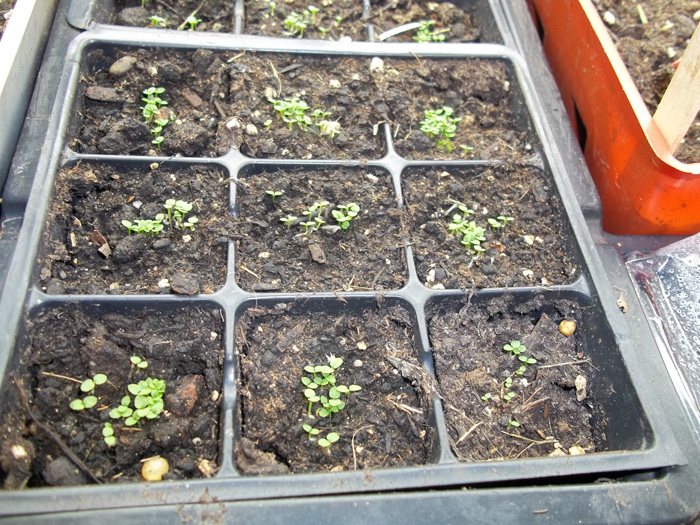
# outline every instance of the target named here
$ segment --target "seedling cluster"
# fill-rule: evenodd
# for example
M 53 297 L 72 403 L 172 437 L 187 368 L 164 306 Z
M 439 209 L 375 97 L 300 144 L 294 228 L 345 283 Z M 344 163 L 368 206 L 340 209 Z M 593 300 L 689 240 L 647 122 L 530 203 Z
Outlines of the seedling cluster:
M 168 118 L 163 118 L 161 111 L 162 107 L 169 103 L 159 97 L 165 92 L 165 88 L 152 86 L 143 91 L 144 98 L 140 99 L 146 104 L 141 108 L 142 115 L 147 123 L 151 125 L 151 133 L 155 136 L 151 142 L 159 148 L 164 139 L 161 134 L 164 128 L 169 122 Z
M 297 35 L 302 39 L 305 31 L 310 27 L 317 29 L 322 35 L 322 39 L 331 29 L 331 27 L 324 27 L 321 25 L 323 18 L 320 8 L 309 4 L 302 14 L 296 12 L 292 12 L 285 18 L 284 23 L 286 28 L 290 35 Z M 269 2 L 270 10 L 269 16 L 273 18 L 276 5 L 274 1 Z M 332 24 L 335 27 L 339 27 L 343 17 L 337 16 Z
M 130 408 L 131 398 L 127 395 L 122 398 L 119 406 L 110 410 L 109 415 L 112 419 L 125 419 L 124 424 L 128 426 L 137 425 L 142 418 L 151 419 L 157 418 L 164 411 L 163 397 L 166 386 L 164 380 L 150 378 L 128 385 L 127 389 L 134 397 L 134 408 Z M 76 412 L 90 409 L 96 406 L 99 400 L 94 394 L 95 388 L 108 382 L 106 374 L 96 374 L 90 379 L 85 379 L 80 386 L 81 392 L 88 394 L 85 398 L 72 400 L 69 407 Z M 106 422 L 102 430 L 102 436 L 106 445 L 110 447 L 116 445 L 117 441 L 114 435 L 114 428 L 110 422 Z M 148 367 L 148 362 L 137 356 L 132 356 L 129 361 L 138 370 L 143 370 Z
M 185 217 L 192 209 L 193 205 L 185 201 L 172 199 L 168 199 L 164 205 L 167 212 L 168 223 L 171 229 L 174 227 L 173 220 L 175 220 L 175 227 L 182 229 L 188 228 L 193 231 L 198 219 L 196 216 Z M 166 215 L 161 213 L 156 215 L 155 219 L 136 219 L 133 223 L 125 219 L 120 222 L 128 231 L 130 236 L 132 231 L 141 234 L 150 234 L 152 236 L 163 231 Z
M 304 236 L 317 230 L 326 223 L 324 216 L 324 210 L 332 205 L 328 200 L 315 201 L 310 207 L 303 211 L 301 219 L 295 215 L 291 214 L 280 218 L 280 222 L 284 223 L 289 230 L 293 225 L 298 225 L 304 228 Z M 351 202 L 343 204 L 337 204 L 331 211 L 331 216 L 342 230 L 347 230 L 350 226 L 353 220 L 357 218 L 361 210 L 360 206 L 356 203 Z M 270 189 L 266 193 L 271 196 Z
M 436 22 L 432 20 L 428 21 L 420 21 L 420 25 L 417 29 L 413 39 L 418 42 L 442 42 L 446 39 L 444 33 L 448 32 L 450 28 L 436 31 L 432 31 L 431 28 Z
M 268 99 L 283 121 L 288 124 L 290 131 L 295 124 L 303 131 L 314 131 L 322 136 L 326 136 L 332 139 L 341 132 L 340 122 L 328 119 L 333 113 L 320 109 L 316 109 L 310 114 L 306 113 L 310 108 L 306 102 L 297 97 L 292 97 L 278 100 L 274 99 Z M 266 129 L 270 128 L 266 123 Z
M 508 376 L 503 383 L 503 388 L 504 392 L 502 396 L 503 403 L 507 404 L 515 398 L 516 394 L 511 390 L 513 383 L 513 375 L 523 375 L 526 371 L 528 366 L 536 364 L 537 360 L 526 355 L 527 349 L 519 340 L 513 340 L 502 347 L 502 350 L 511 354 L 521 363 L 518 369 L 515 373 Z M 481 396 L 481 400 L 487 403 L 493 398 L 489 392 Z M 511 426 L 519 426 L 517 425 L 508 425 Z
M 303 393 L 308 405 L 307 413 L 309 417 L 328 418 L 329 424 L 331 423 L 332 415 L 336 414 L 345 408 L 346 404 L 345 399 L 349 399 L 350 395 L 361 390 L 360 386 L 354 384 L 349 386 L 337 384 L 335 373 L 343 363 L 343 359 L 330 355 L 328 365 L 308 365 L 304 367 L 304 373 L 301 380 L 304 387 Z M 323 448 L 330 449 L 330 446 L 341 438 L 337 432 L 329 432 L 323 437 L 318 438 L 318 445 Z M 310 440 L 320 436 L 321 430 L 304 423 L 303 428 L 307 433 Z
M 420 128 L 427 136 L 436 141 L 438 150 L 451 152 L 453 149 L 451 140 L 456 136 L 457 123 L 462 119 L 453 117 L 453 108 L 444 105 L 442 108 L 435 110 L 429 109 L 424 111 L 425 118 L 420 123 Z
M 447 226 L 449 232 L 459 239 L 461 244 L 469 251 L 476 254 L 478 256 L 486 250 L 480 244 L 486 240 L 484 228 L 476 224 L 476 221 L 468 219 L 475 213 L 464 204 L 458 204 L 459 213 L 453 215 L 451 221 Z M 505 228 L 508 223 L 514 220 L 512 217 L 507 217 L 502 215 L 495 218 L 488 218 L 486 222 L 494 229 L 500 229 Z

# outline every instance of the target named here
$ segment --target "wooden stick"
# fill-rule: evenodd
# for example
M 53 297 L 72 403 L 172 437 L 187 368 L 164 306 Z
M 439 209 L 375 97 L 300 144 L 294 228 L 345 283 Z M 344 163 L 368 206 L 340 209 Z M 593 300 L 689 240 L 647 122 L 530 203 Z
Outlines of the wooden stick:
M 667 143 L 672 154 L 674 154 L 700 109 L 700 25 L 695 30 L 690 42 L 680 61 L 679 65 L 654 115 L 653 119 Z

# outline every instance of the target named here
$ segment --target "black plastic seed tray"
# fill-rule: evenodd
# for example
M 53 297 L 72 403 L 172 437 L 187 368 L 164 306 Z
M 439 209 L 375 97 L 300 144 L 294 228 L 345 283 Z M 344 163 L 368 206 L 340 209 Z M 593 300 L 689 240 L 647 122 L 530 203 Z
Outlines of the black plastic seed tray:
M 56 331 L 58 341 L 75 339 L 77 346 L 84 346 L 71 319 L 125 324 L 145 314 L 163 325 L 169 344 L 178 337 L 173 322 L 157 318 L 205 311 L 207 333 L 222 361 L 220 388 L 208 388 L 206 397 L 220 407 L 212 436 L 217 442 L 210 470 L 182 466 L 177 448 L 160 453 L 171 460 L 176 476 L 186 477 L 151 484 L 138 481 L 5 491 L 0 494 L 0 515 L 14 518 L 51 514 L 51 520 L 137 515 L 165 523 L 177 513 L 183 518 L 204 519 L 210 511 L 276 522 L 285 516 L 282 509 L 297 512 L 314 502 L 345 513 L 347 522 L 353 521 L 350 509 L 358 505 L 398 519 L 409 517 L 411 506 L 398 492 L 421 501 L 420 520 L 473 516 L 475 509 L 502 507 L 504 501 L 517 503 L 525 522 L 547 513 L 567 519 L 587 513 L 592 521 L 625 521 L 615 510 L 618 497 L 632 500 L 653 493 L 649 500 L 662 501 L 658 480 L 688 462 L 682 450 L 693 450 L 683 439 L 679 448 L 675 429 L 664 414 L 678 405 L 672 395 L 660 400 L 644 375 L 656 358 L 652 340 L 633 332 L 615 302 L 594 238 L 597 225 L 586 222 L 524 60 L 510 48 L 496 44 L 422 44 L 318 41 L 262 38 L 235 35 L 111 27 L 97 24 L 72 42 L 57 91 L 56 101 L 21 228 L 0 303 L 0 340 L 3 414 L 17 414 L 22 403 L 15 382 L 25 386 L 33 405 L 42 397 L 33 390 L 46 363 L 32 355 L 35 338 L 51 315 L 68 321 Z M 501 148 L 486 158 L 411 159 L 411 153 L 397 153 L 403 135 L 386 123 L 376 123 L 372 136 L 380 145 L 381 155 L 307 160 L 288 153 L 259 159 L 236 148 L 225 154 L 157 156 L 81 153 L 78 142 L 89 103 L 84 93 L 105 64 L 131 54 L 140 58 L 159 50 L 191 61 L 193 54 L 215 56 L 225 69 L 243 54 L 269 64 L 283 56 L 292 63 L 350 59 L 366 68 L 379 56 L 387 67 L 412 60 L 437 68 L 452 61 L 476 61 L 505 71 L 507 81 L 505 110 L 518 134 L 519 162 L 514 165 Z M 390 247 L 396 261 L 387 272 L 381 257 L 367 286 L 333 285 L 325 289 L 284 288 L 284 277 L 260 289 L 242 275 L 261 274 L 241 263 L 246 245 L 237 228 L 250 219 L 252 208 L 241 203 L 254 192 L 250 182 L 255 176 L 280 177 L 287 172 L 319 181 L 324 173 L 341 171 L 368 187 L 382 187 L 384 215 L 400 214 L 417 198 L 405 190 L 418 173 L 448 174 L 465 185 L 509 171 L 532 172 L 539 182 L 536 189 L 558 219 L 550 243 L 559 237 L 568 271 L 533 281 L 527 267 L 487 287 L 444 284 L 420 242 L 421 223 L 399 229 L 404 238 Z M 240 453 L 249 423 L 242 408 L 255 394 L 243 378 L 244 357 L 255 354 L 255 339 L 245 333 L 247 318 L 261 323 L 282 315 L 293 330 L 307 321 L 362 319 L 369 313 L 398 316 L 404 328 L 400 342 L 411 349 L 417 368 L 391 362 L 393 342 L 377 350 L 389 374 L 404 377 L 408 389 L 422 383 L 439 386 L 422 390 L 427 402 L 421 413 L 425 458 L 409 466 L 292 474 L 273 469 L 261 477 L 246 468 Z M 430 328 L 433 321 L 469 311 L 488 311 L 495 303 L 507 304 L 502 312 L 534 324 L 544 317 L 573 316 L 578 324 L 573 360 L 587 359 L 590 393 L 585 402 L 590 419 L 595 451 L 576 456 L 564 453 L 542 458 L 506 457 L 500 461 L 467 461 L 455 444 L 462 436 L 449 433 L 451 399 L 443 394 L 436 350 L 449 337 L 475 338 L 469 331 L 448 337 Z M 227 187 L 223 232 L 207 250 L 221 254 L 220 281 L 201 286 L 193 296 L 155 278 L 144 288 L 130 281 L 139 264 L 130 260 L 134 273 L 118 279 L 105 279 L 103 291 L 84 291 L 72 284 L 71 257 L 60 259 L 66 268 L 54 272 L 46 260 L 54 260 L 56 231 L 69 252 L 83 241 L 70 235 L 71 228 L 85 226 L 78 218 L 55 216 L 57 207 L 89 198 L 88 181 L 74 178 L 68 194 L 56 195 L 57 180 L 78 167 L 90 169 L 103 191 L 116 182 L 164 172 L 175 183 L 186 173 L 211 172 Z M 121 348 L 140 348 L 150 359 L 162 359 L 161 340 L 134 347 L 125 325 L 121 327 L 127 334 L 112 339 Z M 662 502 L 650 516 L 688 513 Z M 203 232 L 210 219 L 202 202 L 202 221 L 190 236 Z M 570 497 L 576 504 L 555 511 L 551 502 Z M 592 481 L 599 479 L 626 481 L 613 490 Z M 327 341 L 329 354 L 348 343 L 331 338 Z M 272 220 L 255 219 L 257 227 L 276 228 Z M 87 19 L 104 23 L 110 18 L 89 14 Z M 137 199 L 146 207 L 149 195 L 142 192 Z M 510 507 L 496 512 L 515 519 Z M 113 14 L 113 9 L 93 8 L 91 12 Z M 602 250 L 607 265 L 614 264 L 609 252 Z M 76 436 L 68 431 L 64 439 L 73 444 Z M 667 377 L 658 378 L 664 392 Z M 119 109 L 106 118 L 118 118 Z

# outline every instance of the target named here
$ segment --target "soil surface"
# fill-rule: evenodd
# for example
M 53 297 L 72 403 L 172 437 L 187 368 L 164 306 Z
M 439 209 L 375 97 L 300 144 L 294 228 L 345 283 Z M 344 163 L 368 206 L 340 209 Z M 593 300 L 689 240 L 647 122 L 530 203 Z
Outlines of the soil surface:
M 620 53 L 651 113 L 654 113 L 675 71 L 673 63 L 681 57 L 700 19 L 700 2 L 693 0 L 594 0 L 601 17 L 608 11 L 615 17 L 615 24 L 607 24 Z M 676 153 L 678 159 L 686 163 L 700 162 L 700 118 L 696 118 Z M 643 24 L 641 20 L 638 5 L 642 9 L 649 23 Z
M 237 205 L 239 219 L 236 223 L 237 248 L 236 253 L 236 277 L 238 285 L 249 291 L 270 291 L 283 292 L 316 291 L 387 290 L 401 288 L 408 280 L 401 234 L 401 213 L 396 207 L 396 199 L 389 175 L 383 171 L 343 168 L 324 168 L 308 170 L 290 168 L 239 177 Z M 345 231 L 331 215 L 337 206 L 356 202 L 360 207 L 359 214 Z M 305 235 L 306 228 L 299 222 L 307 222 L 303 212 L 321 200 L 330 203 L 320 212 L 325 223 L 318 231 L 314 224 Z M 266 190 L 284 191 L 284 195 L 271 199 Z M 298 218 L 288 227 L 279 219 L 291 216 Z
M 567 338 L 559 332 L 558 325 L 564 319 L 580 322 L 581 309 L 574 303 L 562 300 L 549 304 L 541 296 L 521 304 L 508 297 L 501 297 L 481 305 L 461 305 L 441 309 L 429 321 L 429 334 L 435 361 L 436 376 L 441 390 L 452 448 L 459 460 L 472 461 L 575 454 L 595 452 L 595 442 L 590 424 L 591 412 L 590 399 L 595 390 L 590 363 L 564 364 L 587 359 L 575 333 Z M 521 355 L 537 360 L 528 366 L 522 375 L 516 373 L 523 363 L 502 348 L 514 340 L 520 341 L 528 349 Z M 512 386 L 506 389 L 505 382 L 508 377 L 512 377 Z M 510 393 L 515 394 L 509 402 L 505 397 Z
M 181 169 L 170 169 L 167 164 L 137 169 L 118 169 L 111 166 L 82 163 L 74 167 L 64 168 L 57 177 L 56 193 L 51 206 L 44 238 L 46 254 L 40 261 L 39 285 L 49 294 L 93 294 L 212 293 L 225 284 L 227 271 L 228 231 L 233 224 L 229 211 L 229 186 L 224 180 L 224 172 L 209 167 L 197 166 Z M 193 230 L 178 226 L 177 220 L 169 224 L 164 204 L 168 199 L 185 200 L 194 206 L 186 218 L 195 216 L 199 219 Z M 154 219 L 159 214 L 165 214 L 163 231 L 157 234 L 129 233 L 122 220 Z
M 219 402 L 222 386 L 223 344 L 223 323 L 220 311 L 197 308 L 169 311 L 145 311 L 142 315 L 117 313 L 87 314 L 71 306 L 49 309 L 28 323 L 26 342 L 20 345 L 20 363 L 5 388 L 0 449 L 0 469 L 5 489 L 52 485 L 74 485 L 92 483 L 91 475 L 102 483 L 141 481 L 141 460 L 160 455 L 168 461 L 170 470 L 165 479 L 213 476 L 218 468 Z M 137 426 L 129 427 L 123 424 L 125 419 L 110 419 L 109 411 L 120 405 L 130 383 L 136 383 L 149 377 L 165 380 L 164 411 L 157 419 L 142 419 Z M 79 383 L 96 374 L 107 374 L 108 382 L 95 387 L 96 407 L 77 412 L 69 408 L 71 401 L 85 397 Z M 111 422 L 117 442 L 112 448 L 105 444 L 102 433 L 105 422 Z M 85 464 L 89 473 L 79 470 L 58 445 L 59 441 Z M 131 355 L 147 360 L 148 367 L 141 370 L 130 364 Z M 26 397 L 33 417 L 29 417 L 18 386 Z
M 373 59 L 338 57 L 311 57 L 245 53 L 216 53 L 205 50 L 190 52 L 159 50 L 118 51 L 115 57 L 98 48 L 88 55 L 91 73 L 85 75 L 85 100 L 78 135 L 70 144 L 79 153 L 203 156 L 225 155 L 232 148 L 240 148 L 245 155 L 264 158 L 375 159 L 385 155 L 383 123 L 390 124 L 398 152 L 410 158 L 462 159 L 466 158 L 519 160 L 528 156 L 536 141 L 528 123 L 519 116 L 522 101 L 511 83 L 506 64 L 500 60 L 475 60 Z M 331 138 L 313 123 L 305 129 L 284 122 L 269 100 L 298 99 L 308 105 L 307 116 L 317 109 L 330 113 L 325 119 L 336 123 L 338 134 Z M 426 110 L 450 106 L 459 120 L 451 152 L 419 130 Z M 153 149 L 151 128 L 141 115 L 143 91 L 151 86 L 166 88 L 160 97 L 167 102 L 160 116 L 173 121 L 163 128 L 161 150 Z
M 432 21 L 431 32 L 439 33 L 445 41 L 460 42 L 480 41 L 482 31 L 467 11 L 459 8 L 449 2 L 415 3 L 411 0 L 388 0 L 371 4 L 368 18 L 363 18 L 363 2 L 359 0 L 323 0 L 313 3 L 303 0 L 282 0 L 275 2 L 272 9 L 269 0 L 249 0 L 244 3 L 243 33 L 256 35 L 337 40 L 341 38 L 349 38 L 353 40 L 369 40 L 368 25 L 374 24 L 375 38 L 386 31 L 411 22 Z M 199 21 L 195 31 L 235 32 L 234 2 L 187 0 L 162 1 L 146 0 L 143 5 L 135 0 L 118 0 L 111 24 L 141 27 L 153 27 L 185 30 L 191 28 L 185 21 L 192 13 Z M 293 13 L 300 15 L 307 25 L 301 36 L 298 30 L 293 32 L 284 22 Z M 412 41 L 416 33 L 415 29 L 387 39 L 389 41 Z M 318 9 L 313 18 L 304 15 L 310 5 Z M 163 20 L 150 20 L 155 16 Z
M 545 173 L 533 167 L 515 167 L 496 166 L 489 168 L 418 168 L 407 170 L 402 180 L 404 200 L 408 216 L 407 229 L 419 277 L 426 286 L 436 289 L 463 289 L 477 287 L 545 286 L 570 283 L 580 276 L 579 253 L 553 183 Z M 455 214 L 462 215 L 456 204 L 461 202 L 474 212 L 466 218 L 485 230 L 481 244 L 485 251 L 478 258 L 464 247 L 448 228 Z M 500 216 L 513 218 L 504 228 L 492 229 L 486 220 Z
M 241 366 L 240 388 L 242 439 L 237 448 L 236 465 L 244 474 L 278 474 L 287 472 L 334 471 L 424 464 L 429 460 L 433 447 L 434 433 L 430 424 L 432 384 L 424 368 L 419 364 L 414 343 L 414 333 L 408 312 L 400 307 L 341 313 L 337 315 L 304 311 L 300 308 L 282 304 L 272 310 L 260 308 L 249 309 L 236 327 L 236 347 Z M 308 404 L 303 394 L 302 376 L 304 366 L 328 364 L 330 354 L 345 360 L 335 374 L 338 385 L 359 385 L 363 390 L 349 395 L 345 408 L 330 418 L 308 417 Z M 321 431 L 320 437 L 334 430 L 341 437 L 327 452 L 303 430 L 302 424 L 309 424 Z M 338 303 L 341 312 L 346 308 Z

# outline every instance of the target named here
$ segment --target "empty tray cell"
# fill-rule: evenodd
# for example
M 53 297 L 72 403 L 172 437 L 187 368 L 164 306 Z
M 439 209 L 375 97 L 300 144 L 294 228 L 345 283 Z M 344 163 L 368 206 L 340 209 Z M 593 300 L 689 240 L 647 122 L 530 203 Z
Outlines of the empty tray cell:
M 223 317 L 221 311 L 204 304 L 189 308 L 170 308 L 130 309 L 96 305 L 85 306 L 55 304 L 33 310 L 22 332 L 4 386 L 2 398 L 2 451 L 16 449 L 15 459 L 1 462 L 5 489 L 57 485 L 142 481 L 143 460 L 159 455 L 167 461 L 168 469 L 165 479 L 208 477 L 217 472 L 219 459 L 219 406 L 222 390 L 223 338 Z
M 373 77 L 387 120 L 392 123 L 392 134 L 397 152 L 408 159 L 504 159 L 522 162 L 532 156 L 532 149 L 537 143 L 524 102 L 509 64 L 502 60 L 468 58 L 439 60 L 387 58 Z
M 594 452 L 646 448 L 652 441 L 651 431 L 622 362 L 609 326 L 601 321 L 594 309 L 572 300 L 528 294 L 516 297 L 508 295 L 472 303 L 435 301 L 429 307 L 429 334 L 434 357 L 437 380 L 444 400 L 447 424 L 453 452 L 462 461 L 499 460 L 529 457 L 580 455 Z
M 253 157 L 304 158 L 380 158 L 386 147 L 374 126 L 383 119 L 371 96 L 373 88 L 368 59 L 341 57 L 309 57 L 232 51 L 219 53 L 211 50 L 135 49 L 104 46 L 88 50 L 83 61 L 84 79 L 79 90 L 78 104 L 83 106 L 71 146 L 77 152 L 84 153 L 144 155 L 221 156 L 236 148 Z M 143 92 L 151 88 L 158 90 L 150 96 Z M 162 129 L 155 133 L 159 122 Z
M 402 176 L 403 195 L 408 215 L 409 234 L 419 279 L 428 288 L 443 289 L 531 286 L 538 285 L 546 286 L 569 283 L 581 276 L 581 259 L 578 248 L 555 187 L 548 174 L 536 168 L 527 166 L 511 167 L 495 165 L 472 167 L 424 167 L 407 169 Z
M 214 292 L 225 284 L 227 269 L 228 229 L 233 217 L 229 213 L 229 191 L 224 170 L 210 166 L 194 165 L 179 168 L 169 164 L 104 164 L 84 162 L 62 168 L 57 177 L 55 195 L 51 203 L 44 238 L 44 256 L 41 260 L 38 278 L 41 289 L 50 294 L 137 294 L 174 293 L 189 295 Z
M 405 367 L 426 371 L 419 362 L 414 340 L 416 330 L 414 317 L 399 303 L 379 309 L 346 306 L 334 299 L 308 307 L 280 304 L 270 308 L 252 305 L 243 310 L 236 327 L 236 349 L 240 365 L 239 387 L 241 436 L 236 442 L 236 466 L 243 474 L 279 474 L 289 472 L 333 471 L 418 465 L 431 461 L 434 451 L 434 434 L 429 392 L 419 382 L 402 376 L 398 369 Z M 331 400 L 336 397 L 329 385 L 323 386 L 324 372 L 315 372 L 309 367 L 337 366 L 331 374 L 336 387 L 356 385 L 361 390 L 338 396 L 345 405 L 329 417 L 323 417 L 324 399 Z M 337 440 L 328 447 L 321 439 L 329 439 L 329 434 L 336 434 Z M 309 397 L 304 394 L 310 387 L 318 395 Z M 306 386 L 309 380 L 316 381 L 316 387 Z
M 400 233 L 401 213 L 396 206 L 396 199 L 389 174 L 378 168 L 319 167 L 313 168 L 270 167 L 269 169 L 251 168 L 238 175 L 236 208 L 238 215 L 236 224 L 237 247 L 235 261 L 237 282 L 244 289 L 257 292 L 350 291 L 399 289 L 408 281 Z

